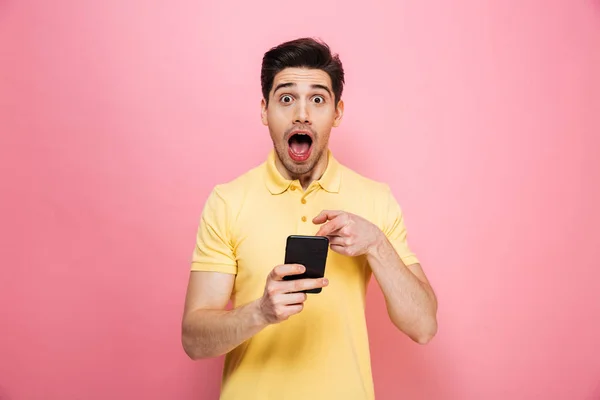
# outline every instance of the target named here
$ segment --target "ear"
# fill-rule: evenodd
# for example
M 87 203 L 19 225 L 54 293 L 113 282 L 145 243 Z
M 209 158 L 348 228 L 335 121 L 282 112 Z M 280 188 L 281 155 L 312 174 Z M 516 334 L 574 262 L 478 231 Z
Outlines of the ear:
M 344 109 L 344 105 L 343 100 L 340 99 L 336 107 L 335 117 L 333 125 L 335 127 L 339 126 L 341 122 L 343 115 Z
M 261 101 L 261 118 L 263 125 L 268 126 L 267 111 L 267 105 L 265 100 L 264 97 Z

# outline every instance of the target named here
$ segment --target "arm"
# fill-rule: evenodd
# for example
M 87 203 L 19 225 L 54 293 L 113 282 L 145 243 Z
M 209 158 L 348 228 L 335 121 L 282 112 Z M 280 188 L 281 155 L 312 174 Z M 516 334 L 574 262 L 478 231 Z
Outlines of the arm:
M 350 257 L 365 255 L 373 273 L 381 288 L 384 295 L 389 316 L 394 325 L 416 342 L 423 344 L 428 343 L 437 332 L 437 299 L 420 265 L 416 263 L 406 266 L 385 233 L 379 227 L 359 216 L 341 211 L 325 210 L 312 220 L 317 224 L 324 224 L 315 235 L 320 236 L 328 236 L 332 250 Z M 405 232 L 400 213 L 398 212 L 391 235 L 406 254 Z
M 182 344 L 187 355 L 194 360 L 204 358 L 220 356 L 228 352 L 261 330 L 267 325 L 265 320 L 259 314 L 257 303 L 253 302 L 232 310 L 225 309 L 230 297 L 236 275 L 216 272 L 192 271 L 189 280 L 182 324 Z
M 281 265 L 273 268 L 267 277 L 263 294 L 260 298 L 232 310 L 226 310 L 234 286 L 237 269 L 236 257 L 234 253 L 229 227 L 231 218 L 228 204 L 220 190 L 215 188 L 209 197 L 202 214 L 197 234 L 196 246 L 193 253 L 192 268 L 187 290 L 182 321 L 182 344 L 186 353 L 191 359 L 196 359 L 220 356 L 230 351 L 262 330 L 268 325 L 280 322 L 301 311 L 307 294 L 293 292 L 325 286 L 327 282 L 322 279 L 302 279 L 291 281 L 284 281 L 283 276 L 303 273 L 304 267 L 296 265 Z
M 426 344 L 437 334 L 437 300 L 435 294 L 426 277 L 419 263 L 406 266 L 384 234 L 379 233 L 378 238 L 366 253 L 368 262 L 381 288 L 384 295 L 389 316 L 396 327 L 405 333 L 413 340 L 421 344 Z
M 193 359 L 215 357 L 225 354 L 261 330 L 266 324 L 259 318 L 255 302 L 232 310 L 225 310 L 231 296 L 237 271 L 236 260 L 231 242 L 229 226 L 231 218 L 231 206 L 220 188 L 216 187 L 209 195 L 202 213 L 197 233 L 196 244 L 192 259 L 192 269 L 189 278 L 182 321 L 182 345 L 187 355 Z
M 275 267 L 267 277 L 263 296 L 254 301 L 231 310 L 225 310 L 232 291 L 235 275 L 216 272 L 193 271 L 190 277 L 186 298 L 182 326 L 182 344 L 187 355 L 193 359 L 197 359 L 220 356 L 228 352 L 256 334 L 269 325 L 279 323 L 302 311 L 304 302 L 308 296 L 304 293 L 296 293 L 302 290 L 324 287 L 328 284 L 327 279 L 300 279 L 292 281 L 284 281 L 283 276 L 304 273 L 304 267 L 296 264 L 288 264 Z

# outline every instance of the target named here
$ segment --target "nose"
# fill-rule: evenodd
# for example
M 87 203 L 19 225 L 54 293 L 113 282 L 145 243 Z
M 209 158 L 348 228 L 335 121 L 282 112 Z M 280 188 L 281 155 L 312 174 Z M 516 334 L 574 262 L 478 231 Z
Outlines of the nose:
M 305 101 L 299 101 L 297 104 L 295 112 L 295 123 L 305 124 L 309 124 L 311 123 L 310 118 L 308 107 Z

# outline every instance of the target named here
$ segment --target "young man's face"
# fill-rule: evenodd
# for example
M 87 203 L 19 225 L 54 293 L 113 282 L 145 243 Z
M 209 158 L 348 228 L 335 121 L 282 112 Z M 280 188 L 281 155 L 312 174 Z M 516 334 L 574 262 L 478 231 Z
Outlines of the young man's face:
M 293 68 L 288 68 L 281 71 L 275 76 L 269 98 L 269 105 L 262 99 L 262 121 L 264 125 L 268 126 L 275 150 L 284 168 L 288 171 L 291 178 L 299 178 L 310 173 L 319 162 L 326 162 L 328 142 L 331 128 L 338 126 L 341 120 L 343 108 L 343 102 L 339 102 L 336 107 L 330 76 L 325 72 L 317 69 Z

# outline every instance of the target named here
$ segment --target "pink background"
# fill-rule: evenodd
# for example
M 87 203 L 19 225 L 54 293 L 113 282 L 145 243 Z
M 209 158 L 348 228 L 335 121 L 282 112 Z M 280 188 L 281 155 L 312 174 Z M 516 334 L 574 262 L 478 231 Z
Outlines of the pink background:
M 188 361 L 180 345 L 180 318 L 195 231 L 204 200 L 214 184 L 233 178 L 264 159 L 272 143 L 260 121 L 260 60 L 265 50 L 281 41 L 305 35 L 320 36 L 341 54 L 347 72 L 346 113 L 342 126 L 333 132 L 332 148 L 340 160 L 367 176 L 390 183 L 405 212 L 411 240 L 439 296 L 439 334 L 428 346 L 420 347 L 392 329 L 377 285 L 370 291 L 368 311 L 377 399 L 600 399 L 600 208 L 600 5 L 599 1 L 394 2 L 362 3 L 315 1 L 300 2 L 0 1 L 0 399 L 216 399 L 222 360 Z

